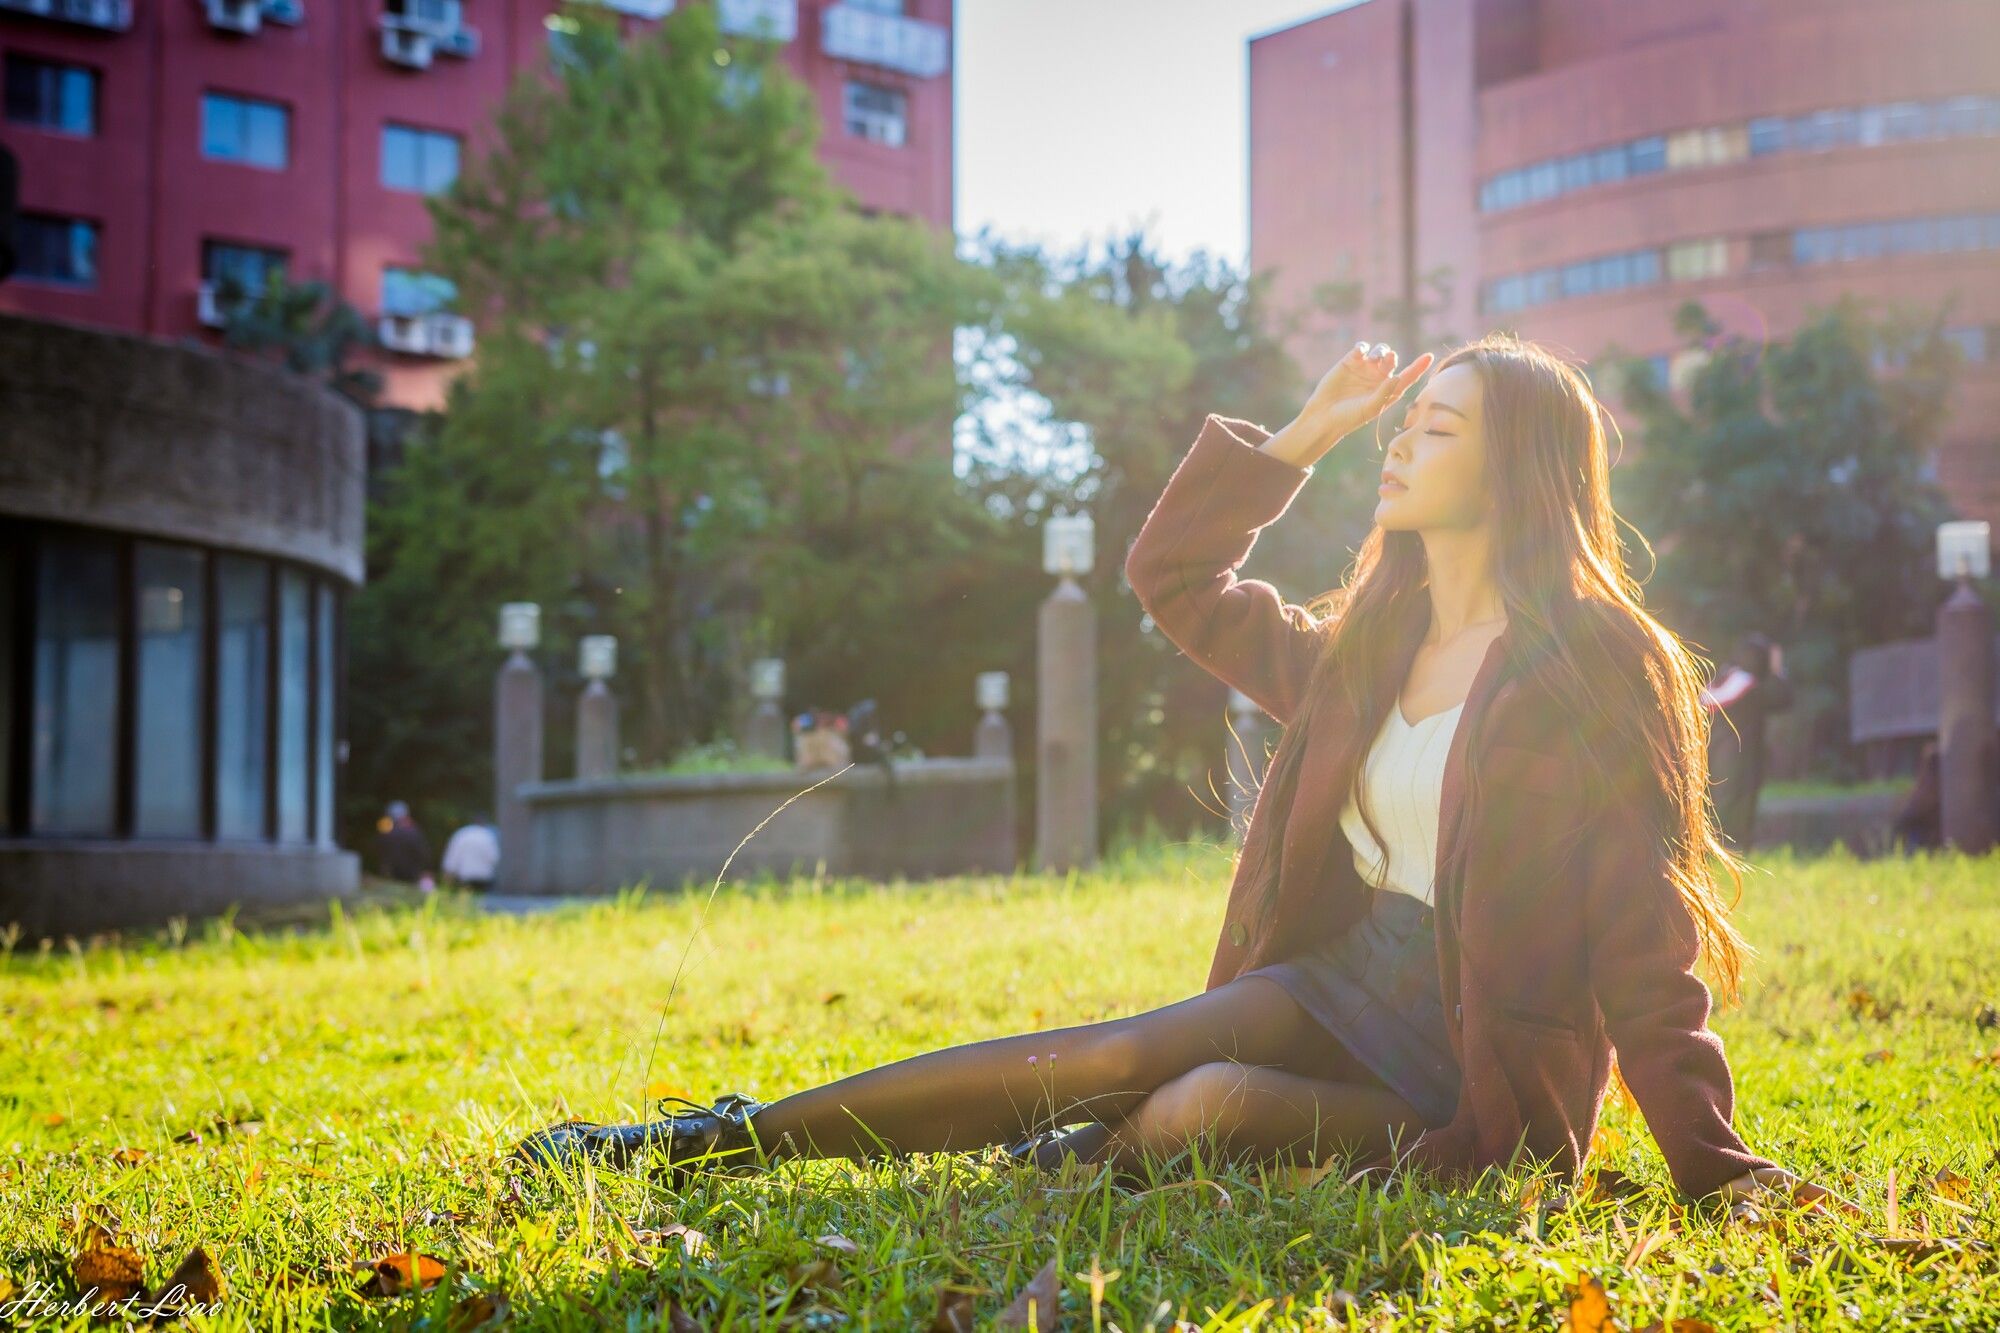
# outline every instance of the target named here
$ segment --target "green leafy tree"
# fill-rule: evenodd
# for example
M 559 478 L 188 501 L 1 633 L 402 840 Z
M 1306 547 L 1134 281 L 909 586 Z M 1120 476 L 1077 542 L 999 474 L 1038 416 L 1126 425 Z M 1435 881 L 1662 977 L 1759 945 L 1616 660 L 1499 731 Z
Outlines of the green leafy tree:
M 1037 603 L 1050 587 L 1039 569 L 1040 521 L 1049 514 L 1087 509 L 1096 524 L 1096 570 L 1089 583 L 1100 614 L 1100 775 L 1108 827 L 1134 828 L 1146 820 L 1181 829 L 1202 818 L 1197 803 L 1220 809 L 1210 790 L 1222 791 L 1226 690 L 1145 623 L 1122 578 L 1123 555 L 1209 412 L 1277 426 L 1295 412 L 1307 389 L 1300 369 L 1283 348 L 1299 324 L 1272 311 L 1266 276 L 1252 277 L 1202 252 L 1177 265 L 1167 262 L 1137 233 L 1096 254 L 1051 256 L 1037 247 L 978 241 L 1009 294 L 978 362 L 1000 409 L 984 413 L 967 431 L 968 475 L 990 510 L 1016 525 L 1026 542 L 1021 554 Z M 1340 559 L 1335 543 L 1315 540 L 1312 519 L 1287 518 L 1305 539 L 1289 550 L 1259 548 L 1252 572 L 1309 597 L 1337 582 Z M 1018 715 L 1033 718 L 1031 693 Z
M 371 774 L 352 789 L 383 796 L 388 782 L 465 804 L 486 799 L 493 614 L 508 599 L 542 602 L 553 701 L 574 695 L 570 650 L 581 633 L 617 634 L 628 743 L 639 765 L 666 763 L 683 746 L 728 731 L 732 677 L 751 650 L 785 654 L 794 699 L 847 703 L 861 685 L 888 698 L 925 668 L 908 611 L 973 557 L 979 513 L 949 471 L 950 424 L 962 401 L 951 354 L 956 323 L 981 317 L 982 279 L 921 223 L 862 217 L 817 161 L 815 104 L 764 40 L 721 36 L 711 6 L 684 6 L 649 35 L 625 40 L 607 17 L 579 4 L 563 11 L 558 78 L 523 78 L 498 112 L 491 145 L 432 206 L 436 235 L 425 264 L 451 281 L 480 331 L 476 360 L 392 479 L 371 520 L 371 583 L 356 609 L 356 677 L 381 687 L 354 728 Z M 551 710 L 551 771 L 560 772 L 568 718 Z
M 1680 397 L 1659 384 L 1642 361 L 1624 363 L 1622 393 L 1638 427 L 1639 449 L 1612 474 L 1617 503 L 1655 548 L 1658 562 L 1648 593 L 1676 627 L 1718 659 L 1740 633 L 1759 629 L 1786 645 L 1786 667 L 1800 689 L 1800 707 L 1836 761 L 1846 713 L 1846 660 L 1858 647 L 1928 631 L 1938 592 L 1930 561 L 1936 525 L 1950 514 L 1927 464 L 1947 409 L 1957 351 L 1940 333 L 1942 315 L 1894 311 L 1875 318 L 1851 296 L 1815 314 L 1789 339 L 1759 343 L 1725 332 L 1698 302 L 1682 306 L 1675 324 L 1696 364 Z

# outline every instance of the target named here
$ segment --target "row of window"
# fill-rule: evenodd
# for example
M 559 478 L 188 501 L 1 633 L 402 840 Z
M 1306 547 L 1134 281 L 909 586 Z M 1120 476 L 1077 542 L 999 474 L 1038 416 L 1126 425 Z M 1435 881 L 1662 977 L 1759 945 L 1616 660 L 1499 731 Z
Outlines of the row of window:
M 1851 223 L 1757 233 L 1747 238 L 1747 268 L 1754 269 L 1922 254 L 2000 250 L 2000 212 L 1996 212 Z M 1730 244 L 1726 237 L 1709 237 L 1611 254 L 1506 276 L 1487 283 L 1481 297 L 1485 313 L 1501 313 L 1668 280 L 1689 281 L 1720 276 L 1730 271 Z
M 11 523 L 0 535 L 0 830 L 27 835 L 228 840 L 333 844 L 339 593 L 332 581 L 292 565 L 256 557 L 84 530 Z
M 4 62 L 4 113 L 9 123 L 84 137 L 97 133 L 97 74 L 88 69 L 9 53 Z M 203 157 L 278 171 L 290 166 L 290 110 L 280 103 L 232 94 L 204 93 L 201 103 L 201 140 Z M 391 123 L 383 126 L 380 141 L 380 181 L 387 188 L 429 194 L 445 190 L 458 176 L 461 142 L 456 134 Z
M 4 61 L 4 107 L 8 123 L 85 137 L 96 135 L 98 120 L 98 75 L 89 68 L 9 53 Z M 201 100 L 201 143 L 204 158 L 282 171 L 291 164 L 290 108 L 276 101 L 209 91 Z M 380 181 L 384 187 L 432 195 L 449 187 L 459 174 L 462 139 L 457 134 L 392 123 L 383 125 L 380 143 Z M 904 90 L 849 80 L 843 89 L 843 125 L 848 134 L 896 147 L 906 143 L 908 126 L 907 96 Z
M 2000 358 L 2000 324 L 1980 324 L 1947 327 L 1939 331 L 1944 340 L 1957 348 L 1968 364 L 1985 364 Z M 1657 354 L 1641 358 L 1654 385 L 1662 389 L 1680 389 L 1706 357 L 1702 350 L 1689 348 L 1678 352 Z M 1871 359 L 1877 372 L 1899 369 L 1899 360 L 1894 354 L 1878 349 Z
M 1591 150 L 1546 159 L 1494 175 L 1479 185 L 1478 206 L 1481 211 L 1500 211 L 1645 174 L 1726 164 L 1768 154 L 2000 134 L 2000 96 L 1967 95 L 1943 99 L 1827 109 L 1801 115 L 1764 117 L 1742 122 L 1647 136 Z
M 99 226 L 91 220 L 25 212 L 16 219 L 17 278 L 83 289 L 96 286 Z M 202 277 L 205 282 L 250 294 L 263 291 L 272 275 L 285 275 L 289 256 L 284 250 L 219 240 L 205 240 L 202 249 Z M 444 277 L 408 267 L 388 266 L 382 270 L 379 308 L 382 314 L 415 316 L 447 309 L 456 297 L 456 286 Z

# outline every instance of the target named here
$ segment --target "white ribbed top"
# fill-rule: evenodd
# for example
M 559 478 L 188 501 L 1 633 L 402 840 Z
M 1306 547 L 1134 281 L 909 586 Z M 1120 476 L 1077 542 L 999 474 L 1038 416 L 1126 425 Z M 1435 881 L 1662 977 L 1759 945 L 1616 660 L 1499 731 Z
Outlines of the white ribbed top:
M 1442 779 L 1447 755 L 1464 703 L 1411 724 L 1405 720 L 1399 699 L 1393 703 L 1372 744 L 1357 787 L 1366 784 L 1370 814 L 1383 836 L 1379 844 L 1363 824 L 1355 795 L 1350 794 L 1339 824 L 1353 846 L 1355 867 L 1366 883 L 1411 895 L 1431 905 L 1438 844 Z

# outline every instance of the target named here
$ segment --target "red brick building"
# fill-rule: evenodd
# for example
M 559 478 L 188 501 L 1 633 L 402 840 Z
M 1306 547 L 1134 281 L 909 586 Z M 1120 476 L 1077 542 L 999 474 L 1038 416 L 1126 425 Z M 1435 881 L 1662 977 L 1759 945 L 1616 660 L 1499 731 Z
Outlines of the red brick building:
M 473 351 L 477 330 L 439 305 L 441 288 L 417 267 L 430 227 L 424 196 L 450 183 L 464 154 L 482 151 L 488 113 L 520 71 L 549 67 L 564 38 L 555 0 L 0 0 L 0 53 L 5 99 L 0 138 L 20 160 L 18 271 L 0 290 L 0 310 L 156 336 L 200 335 L 217 321 L 213 285 L 230 273 L 253 281 L 274 262 L 294 280 L 325 279 L 355 308 L 382 321 L 389 403 L 434 405 L 453 366 Z M 822 160 L 864 206 L 952 226 L 952 0 L 716 0 L 725 30 L 752 31 L 766 22 L 783 41 L 786 64 L 816 91 L 823 118 Z M 673 10 L 675 0 L 604 0 L 633 31 Z
M 1250 264 L 1275 273 L 1280 304 L 1300 304 L 1320 282 L 1357 279 L 1368 303 L 1437 304 L 1429 277 L 1448 269 L 1452 292 L 1424 322 L 1428 332 L 1461 338 L 1507 328 L 1592 360 L 1614 345 L 1674 377 L 1673 310 L 1698 298 L 1734 333 L 1783 336 L 1840 293 L 1933 308 L 1954 301 L 1945 323 L 1967 357 L 1936 472 L 1960 512 L 2000 524 L 2000 9 L 1982 0 L 1671 0 L 1368 0 L 1250 41 Z M 1293 350 L 1307 367 L 1323 366 L 1359 336 L 1408 336 L 1365 317 L 1351 325 L 1315 329 Z

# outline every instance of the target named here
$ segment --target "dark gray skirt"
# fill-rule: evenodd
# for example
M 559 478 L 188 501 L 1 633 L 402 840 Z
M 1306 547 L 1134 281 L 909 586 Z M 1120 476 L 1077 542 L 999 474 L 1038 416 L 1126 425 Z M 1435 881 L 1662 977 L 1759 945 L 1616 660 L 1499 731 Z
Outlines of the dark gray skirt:
M 1457 1108 L 1460 1072 L 1451 1050 L 1443 1009 L 1431 907 L 1409 894 L 1375 888 L 1369 911 L 1348 930 L 1306 953 L 1244 974 L 1266 976 L 1279 983 L 1302 1008 L 1434 1128 L 1449 1123 Z

